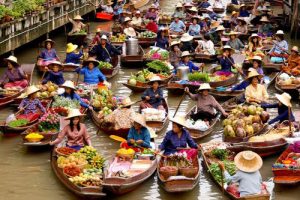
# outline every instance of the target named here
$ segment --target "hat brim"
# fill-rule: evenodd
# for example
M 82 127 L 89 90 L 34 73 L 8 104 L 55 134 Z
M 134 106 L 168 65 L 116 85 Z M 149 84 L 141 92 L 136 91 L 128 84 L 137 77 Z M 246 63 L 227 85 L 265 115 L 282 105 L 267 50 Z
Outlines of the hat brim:
M 27 97 L 28 96 L 32 94 L 36 93 L 40 91 L 41 90 L 37 88 L 37 90 L 29 92 L 26 92 Z
M 188 54 L 186 55 L 181 55 L 181 58 L 186 57 L 190 57 L 191 55 L 192 54 Z
M 132 119 L 133 123 L 136 123 L 142 126 L 143 127 L 148 128 L 146 124 L 146 121 L 145 123 L 139 120 L 141 119 L 138 118 L 134 118 Z
M 19 67 L 21 65 L 13 60 L 6 58 L 5 57 L 4 61 L 9 62 L 15 67 Z
M 122 108 L 123 108 L 134 105 L 135 103 L 136 102 L 132 102 L 124 105 L 119 106 Z
M 47 66 L 48 68 L 53 69 L 54 65 L 59 66 L 59 69 L 63 69 L 64 68 L 62 64 L 54 63 L 49 63 Z
M 181 43 L 179 42 L 175 43 L 174 43 L 169 46 L 171 47 L 177 45 L 179 45 Z
M 72 118 L 78 117 L 82 117 L 86 115 L 87 114 L 79 114 L 81 115 L 76 115 L 68 117 L 63 118 L 66 120 L 70 120 Z
M 78 48 L 78 45 L 73 45 L 71 49 L 68 50 L 67 48 L 66 53 L 70 53 L 74 51 Z
M 169 120 L 172 122 L 180 125 L 187 128 L 188 127 L 186 123 L 181 122 L 177 120 L 175 119 L 177 118 L 171 118 L 170 116 Z
M 92 62 L 94 65 L 94 66 L 98 66 L 99 64 L 99 62 L 97 61 L 93 61 L 95 60 L 91 61 L 93 60 L 87 60 L 82 63 L 83 65 L 84 66 L 88 66 L 88 64 Z
M 295 53 L 299 54 L 299 49 L 298 51 L 291 49 L 292 52 L 297 52 Z
M 249 37 L 249 41 L 254 38 L 258 38 L 259 42 L 260 41 L 263 39 L 258 35 L 256 36 L 251 36 Z
M 251 78 L 258 77 L 259 79 L 263 78 L 263 75 L 259 74 L 258 75 L 247 77 L 246 80 L 247 80 Z
M 193 36 L 190 36 L 182 39 L 181 37 L 180 41 L 185 42 L 187 42 L 193 40 Z
M 234 53 L 235 51 L 235 50 L 231 48 L 224 48 L 220 50 L 223 52 L 226 50 L 228 50 L 232 52 L 230 53 Z
M 292 106 L 291 102 L 285 99 L 282 95 L 276 94 L 275 93 L 275 97 L 283 104 L 288 107 L 292 107 Z
M 196 92 L 200 92 L 204 90 L 211 90 L 213 88 L 200 88 L 196 90 L 198 91 Z
M 247 167 L 243 162 L 243 156 L 242 158 L 243 152 L 241 152 L 237 154 L 234 159 L 234 162 L 236 166 L 239 170 L 244 172 L 251 173 L 255 172 L 261 168 L 263 164 L 262 158 L 257 154 L 255 153 L 256 154 L 255 157 L 255 162 L 254 160 L 250 163 L 257 162 L 253 164 L 253 166 L 249 167 L 251 166 Z
M 155 82 L 158 82 L 160 84 L 164 81 L 162 80 L 151 80 L 153 81 L 149 81 L 148 84 L 151 85 Z
M 59 87 L 74 89 L 72 90 L 76 90 L 76 88 L 74 87 L 62 85 Z

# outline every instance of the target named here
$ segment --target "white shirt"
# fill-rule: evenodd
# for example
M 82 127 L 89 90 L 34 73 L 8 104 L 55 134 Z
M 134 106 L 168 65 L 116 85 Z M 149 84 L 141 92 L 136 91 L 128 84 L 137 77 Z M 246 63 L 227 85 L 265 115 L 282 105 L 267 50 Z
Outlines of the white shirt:
M 111 6 L 103 5 L 101 6 L 104 11 L 104 12 L 109 13 L 113 13 L 113 8 Z
M 202 48 L 205 52 L 206 51 L 211 55 L 215 55 L 214 43 L 210 40 L 208 41 L 204 41 L 202 40 L 198 42 L 201 46 L 202 44 Z
M 131 23 L 132 25 L 141 26 L 142 22 L 142 18 L 140 17 L 138 17 L 138 18 L 134 16 L 132 19 Z
M 223 8 L 224 7 L 221 1 L 215 1 L 213 5 L 214 8 Z

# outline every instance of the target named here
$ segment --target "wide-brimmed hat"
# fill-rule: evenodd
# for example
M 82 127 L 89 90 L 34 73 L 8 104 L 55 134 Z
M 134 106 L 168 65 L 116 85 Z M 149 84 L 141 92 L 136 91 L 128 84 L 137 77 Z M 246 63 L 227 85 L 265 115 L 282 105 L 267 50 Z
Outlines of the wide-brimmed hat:
M 184 127 L 188 127 L 187 122 L 186 124 L 186 120 L 184 116 L 176 116 L 173 118 L 171 117 L 168 119 L 174 123 L 178 124 Z
M 83 63 L 83 66 L 88 66 L 88 64 L 92 62 L 94 65 L 94 66 L 98 66 L 99 65 L 99 61 L 92 57 L 89 57 L 87 60 L 83 61 L 82 65 Z
M 103 34 L 100 39 L 103 40 L 108 40 L 107 36 L 104 34 Z
M 234 161 L 235 164 L 237 168 L 241 171 L 249 173 L 252 173 L 258 170 L 262 167 L 263 162 L 261 157 L 256 153 L 252 151 L 242 151 L 235 156 Z
M 16 57 L 11 55 L 12 56 L 8 56 L 10 57 L 3 59 L 7 62 L 9 62 L 15 67 L 19 67 L 20 66 Z
M 231 30 L 228 34 L 229 36 L 234 35 L 238 35 L 238 32 L 232 31 Z
M 213 12 L 213 8 L 211 7 L 209 7 L 205 9 L 208 10 L 206 11 Z
M 102 31 L 101 28 L 97 28 L 96 31 L 96 33 L 100 33 Z
M 276 98 L 283 104 L 288 107 L 292 107 L 291 100 L 291 96 L 287 93 L 285 92 L 280 95 L 281 94 L 275 94 Z
M 260 42 L 262 39 L 258 34 L 254 33 L 249 37 L 249 41 L 250 41 L 255 37 L 257 37 Z
M 135 15 L 139 14 L 140 16 L 141 13 L 138 9 L 135 13 Z
M 220 24 L 220 22 L 216 21 L 212 21 L 210 27 L 212 29 L 217 28 Z
M 155 4 L 152 4 L 149 8 L 149 10 L 154 9 L 158 9 Z
M 232 11 L 231 15 L 234 15 L 238 13 L 236 11 Z
M 236 51 L 231 47 L 232 46 L 226 45 L 224 47 L 223 45 L 222 51 L 229 50 L 232 52 Z
M 54 67 L 52 66 L 59 66 L 59 69 L 62 69 L 63 68 L 63 64 L 61 62 L 57 61 L 53 61 L 46 66 L 51 69 Z
M 263 61 L 261 57 L 262 56 L 254 56 L 250 58 L 249 59 L 249 60 L 253 61 L 255 61 L 253 60 L 258 61 L 262 63 Z
M 136 103 L 134 102 L 132 102 L 130 98 L 131 97 L 128 97 L 124 98 L 121 102 L 121 107 L 127 107 L 132 105 Z
M 176 6 L 176 8 L 182 8 L 183 7 L 182 3 L 177 3 Z
M 230 21 L 231 19 L 231 17 L 226 15 L 221 19 L 224 21 Z
M 132 115 L 131 118 L 132 121 L 137 123 L 144 127 L 147 127 L 146 122 L 145 116 L 139 113 L 136 113 Z
M 211 90 L 210 84 L 208 83 L 202 83 L 198 89 L 197 90 L 198 92 L 204 90 Z
M 284 34 L 283 30 L 279 30 L 274 34 L 279 35 L 284 35 Z
M 61 87 L 65 87 L 70 88 L 75 90 L 76 89 L 75 86 L 74 82 L 69 80 L 66 80 L 61 86 Z
M 48 43 L 52 44 L 51 45 L 52 48 L 55 42 L 54 41 L 50 39 L 46 39 L 43 43 L 43 46 L 46 47 L 46 44 Z
M 68 43 L 67 46 L 66 53 L 70 53 L 74 51 L 78 48 L 78 45 L 70 43 Z
M 148 84 L 152 85 L 154 82 L 158 82 L 159 84 L 163 82 L 163 80 L 158 76 L 154 76 L 149 80 Z
M 245 7 L 246 5 L 245 4 L 241 4 L 240 7 L 241 9 L 241 7 Z
M 193 7 L 188 10 L 195 12 L 198 12 L 197 8 L 193 6 Z
M 200 16 L 196 15 L 195 15 L 191 17 L 191 20 L 196 19 L 197 21 L 200 20 Z
M 248 24 L 247 23 L 244 17 L 239 17 L 236 19 L 244 23 L 244 24 Z
M 186 7 L 192 7 L 193 5 L 191 3 L 187 2 L 186 4 L 185 2 L 183 6 Z
M 124 23 L 130 21 L 131 21 L 133 20 L 129 17 L 125 17 L 124 22 Z
M 255 77 L 261 78 L 264 76 L 260 74 L 255 70 L 256 71 L 250 71 L 248 74 L 247 78 L 245 79 L 249 79 Z
M 225 29 L 226 28 L 222 25 L 220 26 L 218 26 L 216 30 L 217 31 L 224 31 Z
M 135 30 L 131 27 L 127 28 L 126 29 L 125 27 L 124 32 L 127 36 L 134 37 L 136 36 L 136 34 Z
M 82 114 L 79 109 L 69 109 L 67 117 L 65 117 L 66 120 L 76 117 L 86 116 L 84 115 L 86 114 Z
M 113 5 L 113 2 L 109 1 L 108 1 L 106 5 L 111 6 L 109 5 Z
M 170 47 L 174 46 L 175 45 L 179 45 L 180 43 L 180 41 L 172 41 L 170 45 Z
M 26 95 L 28 96 L 39 91 L 40 91 L 40 89 L 34 85 L 32 85 L 28 87 L 26 91 Z
M 192 55 L 188 52 L 190 51 L 183 51 L 181 55 L 181 58 L 188 56 L 190 56 Z
M 292 51 L 297 52 L 299 55 L 299 50 L 298 46 L 293 46 L 291 50 Z
M 180 39 L 180 41 L 185 42 L 187 42 L 193 40 L 193 36 L 189 35 L 188 33 L 184 33 Z
M 260 20 L 260 22 L 269 22 L 268 18 L 266 17 L 268 16 L 263 16 Z
M 80 15 L 76 15 L 74 18 L 74 20 L 83 20 L 83 19 Z

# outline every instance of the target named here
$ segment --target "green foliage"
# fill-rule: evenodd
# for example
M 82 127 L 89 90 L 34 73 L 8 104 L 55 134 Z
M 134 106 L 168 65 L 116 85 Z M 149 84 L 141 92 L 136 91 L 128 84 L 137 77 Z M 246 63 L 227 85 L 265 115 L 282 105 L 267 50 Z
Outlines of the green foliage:
M 191 81 L 197 81 L 206 82 L 210 82 L 210 79 L 208 74 L 207 73 L 195 72 L 193 73 L 189 73 L 188 76 L 188 80 Z

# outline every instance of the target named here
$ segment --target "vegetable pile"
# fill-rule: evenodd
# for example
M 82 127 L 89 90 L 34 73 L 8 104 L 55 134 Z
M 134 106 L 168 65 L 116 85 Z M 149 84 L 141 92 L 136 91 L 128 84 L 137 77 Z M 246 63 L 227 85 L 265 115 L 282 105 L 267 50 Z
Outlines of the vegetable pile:
M 66 98 L 62 96 L 56 96 L 55 95 L 54 100 L 52 104 L 52 108 L 63 107 L 61 108 L 70 109 L 80 109 L 80 102 L 76 100 L 72 100 L 68 98 Z
M 148 51 L 144 56 L 146 59 L 164 60 L 167 60 L 169 57 L 169 52 L 167 50 L 159 48 L 160 47 L 154 47 Z
M 16 119 L 18 120 L 14 120 L 8 123 L 8 126 L 11 127 L 15 128 L 16 127 L 21 127 L 26 125 L 30 122 L 26 119 Z
M 99 66 L 98 64 L 99 69 L 112 69 L 112 67 L 113 67 L 111 63 L 107 62 L 99 61 Z
M 145 32 L 141 32 L 139 36 L 139 38 L 156 38 L 157 36 L 157 34 L 151 31 L 143 31 Z
M 154 60 L 154 61 L 147 63 L 148 68 L 149 70 L 154 72 L 157 73 L 161 73 L 170 74 L 171 72 L 171 70 L 167 63 L 164 62 L 159 60 Z
M 154 74 L 156 73 L 151 72 L 147 69 L 143 69 L 142 71 L 138 71 L 137 73 L 131 75 L 130 79 L 128 80 L 128 84 L 136 86 L 138 82 L 141 83 L 146 83 L 150 80 L 157 76 L 157 77 L 161 79 L 165 79 L 170 75 L 166 73 L 160 73 Z
M 164 166 L 174 166 L 178 168 L 181 168 L 192 167 L 192 161 L 187 158 L 187 156 L 186 152 L 182 153 L 175 153 L 168 156 L 165 162 Z
M 189 73 L 188 76 L 188 80 L 192 82 L 194 81 L 205 82 L 210 82 L 210 78 L 208 73 L 195 72 L 193 73 Z

